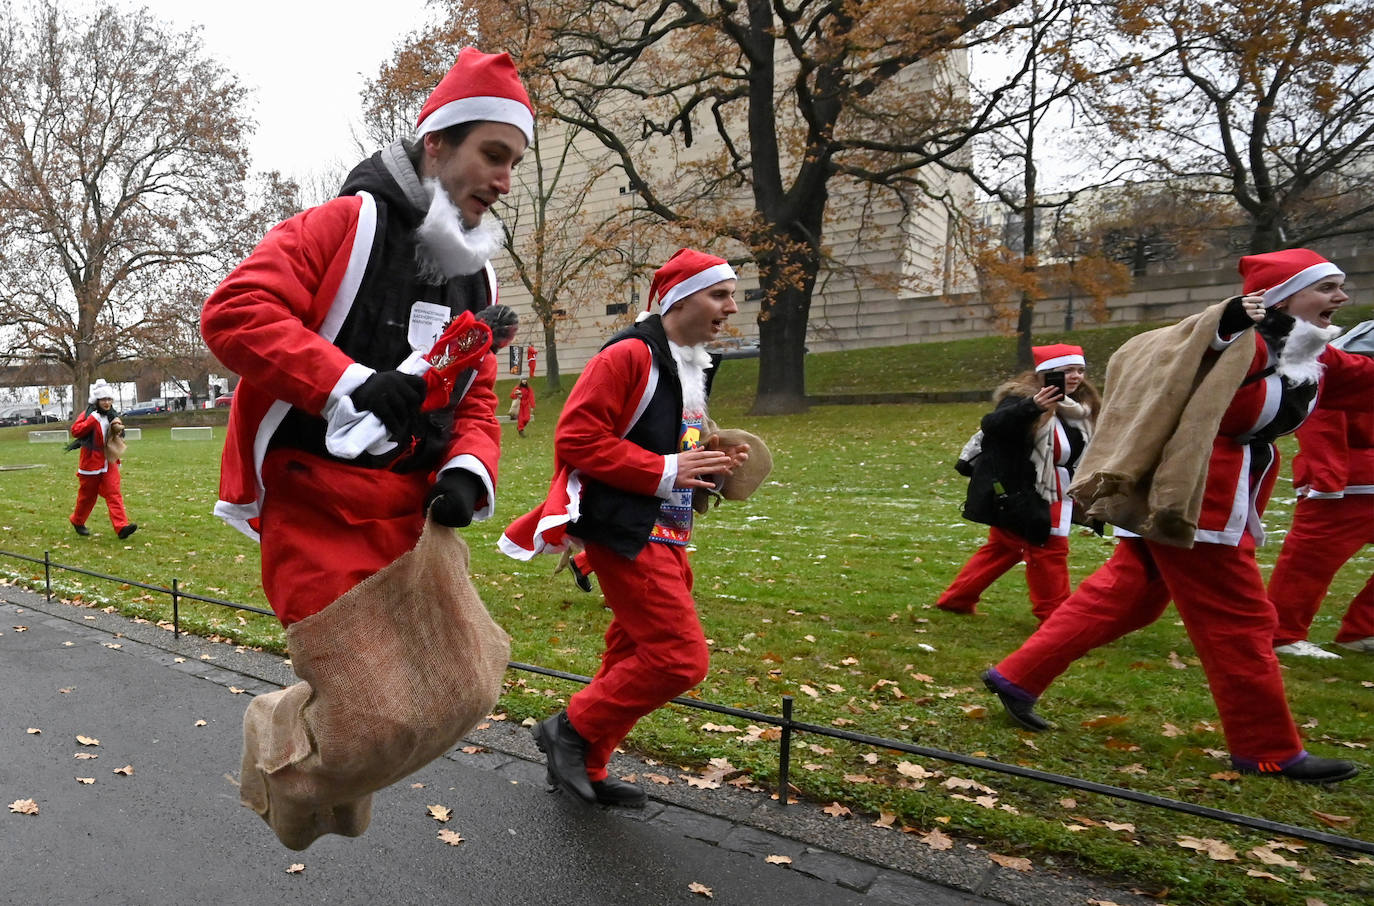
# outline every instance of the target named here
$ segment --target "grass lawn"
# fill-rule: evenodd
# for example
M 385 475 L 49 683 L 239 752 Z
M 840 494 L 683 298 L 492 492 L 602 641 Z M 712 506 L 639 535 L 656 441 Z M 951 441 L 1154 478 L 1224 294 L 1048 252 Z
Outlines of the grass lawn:
M 1340 661 L 1284 663 L 1290 701 L 1311 752 L 1365 762 L 1366 773 L 1331 790 L 1231 774 L 1217 720 L 1195 653 L 1172 609 L 1154 625 L 1081 659 L 1048 691 L 1040 710 L 1058 729 L 1034 736 L 1012 728 L 977 679 L 980 672 L 1017 646 L 1034 628 L 1019 568 L 994 585 L 973 617 L 950 616 L 930 606 L 987 531 L 959 517 L 965 485 L 951 464 L 985 404 L 820 406 L 801 416 L 748 417 L 757 361 L 727 361 L 715 385 L 713 414 L 722 425 L 746 427 L 768 439 L 776 463 L 770 481 L 747 503 L 725 505 L 699 520 L 694 558 L 697 602 L 713 648 L 711 673 L 695 694 L 706 700 L 777 714 L 784 693 L 796 697 L 795 719 L 981 756 L 1368 840 L 1374 813 L 1374 657 L 1348 654 Z M 1174 904 L 1368 903 L 1374 895 L 1374 859 L 1315 845 L 1295 846 L 1221 824 L 934 761 L 801 735 L 794 742 L 792 780 L 808 798 L 848 805 L 857 821 L 895 814 L 894 826 L 925 834 L 933 830 L 1045 868 L 1069 866 L 1110 876 Z M 0 430 L 0 549 L 142 581 L 262 607 L 256 547 L 212 516 L 223 430 L 211 441 L 172 441 L 164 421 L 147 419 L 124 464 L 125 499 L 139 532 L 123 543 L 114 538 L 99 504 L 84 540 L 66 524 L 75 490 L 75 457 L 56 444 L 28 444 L 26 428 Z M 550 476 L 552 427 L 563 398 L 543 395 L 525 439 L 507 422 L 497 518 L 466 530 L 477 584 L 494 616 L 513 636 L 512 659 L 584 674 L 594 672 L 608 616 L 597 595 L 581 594 L 548 556 L 525 565 L 500 556 L 494 542 L 507 522 L 542 499 Z M 1013 369 L 1010 337 L 810 356 L 808 386 L 812 392 L 990 387 Z M 715 715 L 670 706 L 643 720 L 626 745 L 692 773 L 721 757 L 763 784 L 776 778 L 776 748 Z M 211 606 L 186 605 L 182 617 L 199 633 L 280 650 L 283 637 L 275 621 Z M 58 572 L 63 595 L 158 621 L 170 617 L 168 597 Z M 501 706 L 513 721 L 545 716 L 566 702 L 572 684 L 512 671 Z M 1374 551 L 1366 549 L 1342 569 L 1312 630 L 1313 641 L 1330 641 L 1344 606 L 1374 569 Z M 1092 376 L 1100 380 L 1110 349 L 1132 331 L 1115 328 L 1040 339 L 1083 341 Z M 1283 481 L 1265 519 L 1273 535 L 1259 557 L 1267 573 L 1292 512 L 1292 493 Z M 1084 533 L 1072 540 L 1071 568 L 1076 582 L 1105 560 L 1113 542 Z M 21 561 L 0 556 L 0 574 L 25 583 L 42 574 Z M 1347 325 L 1369 316 L 1366 308 L 1341 317 Z

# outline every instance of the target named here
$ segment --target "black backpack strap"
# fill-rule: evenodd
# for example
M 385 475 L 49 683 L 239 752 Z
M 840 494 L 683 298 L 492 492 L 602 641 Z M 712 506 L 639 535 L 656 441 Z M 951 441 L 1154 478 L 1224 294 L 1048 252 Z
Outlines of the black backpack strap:
M 1276 372 L 1276 365 L 1270 365 L 1260 371 L 1245 378 L 1240 386 L 1243 387 L 1266 378 Z

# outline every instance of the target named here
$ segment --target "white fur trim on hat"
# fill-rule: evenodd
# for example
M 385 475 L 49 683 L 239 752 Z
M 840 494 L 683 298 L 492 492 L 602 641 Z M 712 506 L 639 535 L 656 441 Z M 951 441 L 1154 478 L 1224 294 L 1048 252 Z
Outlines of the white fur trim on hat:
M 1305 268 L 1278 285 L 1265 290 L 1262 295 L 1264 307 L 1270 308 L 1292 295 L 1328 276 L 1346 276 L 1334 263 L 1324 261 Z
M 665 314 L 674 303 L 696 292 L 727 280 L 737 279 L 736 273 L 728 263 L 721 263 L 708 268 L 680 282 L 669 289 L 659 301 L 660 314 Z
M 88 402 L 94 404 L 100 399 L 114 399 L 115 395 L 113 387 L 104 380 L 98 378 L 91 388 Z
M 530 145 L 534 140 L 534 118 L 529 108 L 520 102 L 509 98 L 488 96 L 461 98 L 442 105 L 421 122 L 417 130 L 417 139 L 427 133 L 437 131 L 462 123 L 476 121 L 490 121 L 510 124 L 520 129 Z
M 1036 373 L 1052 370 L 1059 367 L 1065 366 L 1076 365 L 1085 366 L 1086 363 L 1083 355 L 1070 354 L 1048 359 L 1036 366 Z

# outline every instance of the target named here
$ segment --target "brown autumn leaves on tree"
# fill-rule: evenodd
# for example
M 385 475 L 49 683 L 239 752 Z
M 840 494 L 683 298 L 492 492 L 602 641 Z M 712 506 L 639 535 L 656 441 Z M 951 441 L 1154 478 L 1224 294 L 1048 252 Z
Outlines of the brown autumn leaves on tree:
M 36 7 L 26 21 L 7 9 L 0 32 L 0 328 L 7 335 L 0 357 L 57 364 L 70 371 L 78 404 L 101 367 L 120 361 L 199 352 L 198 337 L 187 341 L 198 348 L 176 351 L 177 326 L 224 274 L 286 210 L 294 193 L 271 173 L 257 188 L 250 184 L 245 143 L 250 126 L 241 112 L 244 94 L 236 79 L 205 55 L 197 34 L 172 30 L 145 11 L 124 12 L 108 7 L 73 16 L 50 4 Z

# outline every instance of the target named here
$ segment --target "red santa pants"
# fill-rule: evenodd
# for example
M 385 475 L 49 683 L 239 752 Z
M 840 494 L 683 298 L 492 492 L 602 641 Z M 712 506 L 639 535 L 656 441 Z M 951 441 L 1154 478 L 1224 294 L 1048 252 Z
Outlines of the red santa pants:
M 431 479 L 425 472 L 398 474 L 384 470 L 364 469 L 285 448 L 269 452 L 263 466 L 264 495 L 261 519 L 262 580 L 266 597 L 285 627 L 321 610 L 364 579 L 396 560 L 415 546 L 424 526 L 423 504 Z
M 121 493 L 121 477 L 117 462 L 109 461 L 105 472 L 97 474 L 78 474 L 79 484 L 74 510 L 69 521 L 74 525 L 85 525 L 94 507 L 98 497 L 104 498 L 112 526 L 117 533 L 129 524 Z
M 1334 577 L 1343 565 L 1366 544 L 1374 543 L 1374 495 L 1361 494 L 1337 498 L 1300 498 L 1297 504 L 1292 524 L 1270 579 L 1268 593 L 1278 615 L 1278 627 L 1273 639 L 1276 646 L 1307 639 L 1310 626 Z M 1336 642 L 1349 642 L 1374 636 L 1374 576 L 1372 576 L 1346 609 Z
M 1020 648 L 995 667 L 1002 677 L 1036 698 L 1074 661 L 1094 648 L 1113 641 L 1158 619 L 1172 597 L 1204 668 L 1232 756 L 1256 762 L 1289 760 L 1303 749 L 1288 707 L 1279 665 L 1271 647 L 1276 616 L 1265 595 L 1262 578 L 1254 558 L 1254 540 L 1246 534 L 1240 548 L 1202 542 L 1187 550 L 1137 539 L 1122 539 L 1107 562 L 1087 579 Z
M 588 543 L 585 549 L 613 618 L 606 632 L 601 667 L 589 685 L 572 696 L 567 711 L 572 726 L 589 742 L 586 760 L 588 778 L 594 781 L 605 780 L 611 755 L 638 720 L 704 680 L 709 666 L 709 652 L 691 593 L 693 577 L 684 547 L 650 542 L 632 561 L 599 544 Z
M 1026 563 L 1026 580 L 1034 615 L 1042 622 L 1070 596 L 1070 583 L 1067 563 L 1068 555 L 1068 537 L 1052 535 L 1044 547 L 1033 545 L 1017 534 L 994 526 L 990 528 L 988 541 L 971 557 L 935 604 L 941 609 L 963 613 L 973 613 L 980 597 L 993 582 L 1024 559 Z

